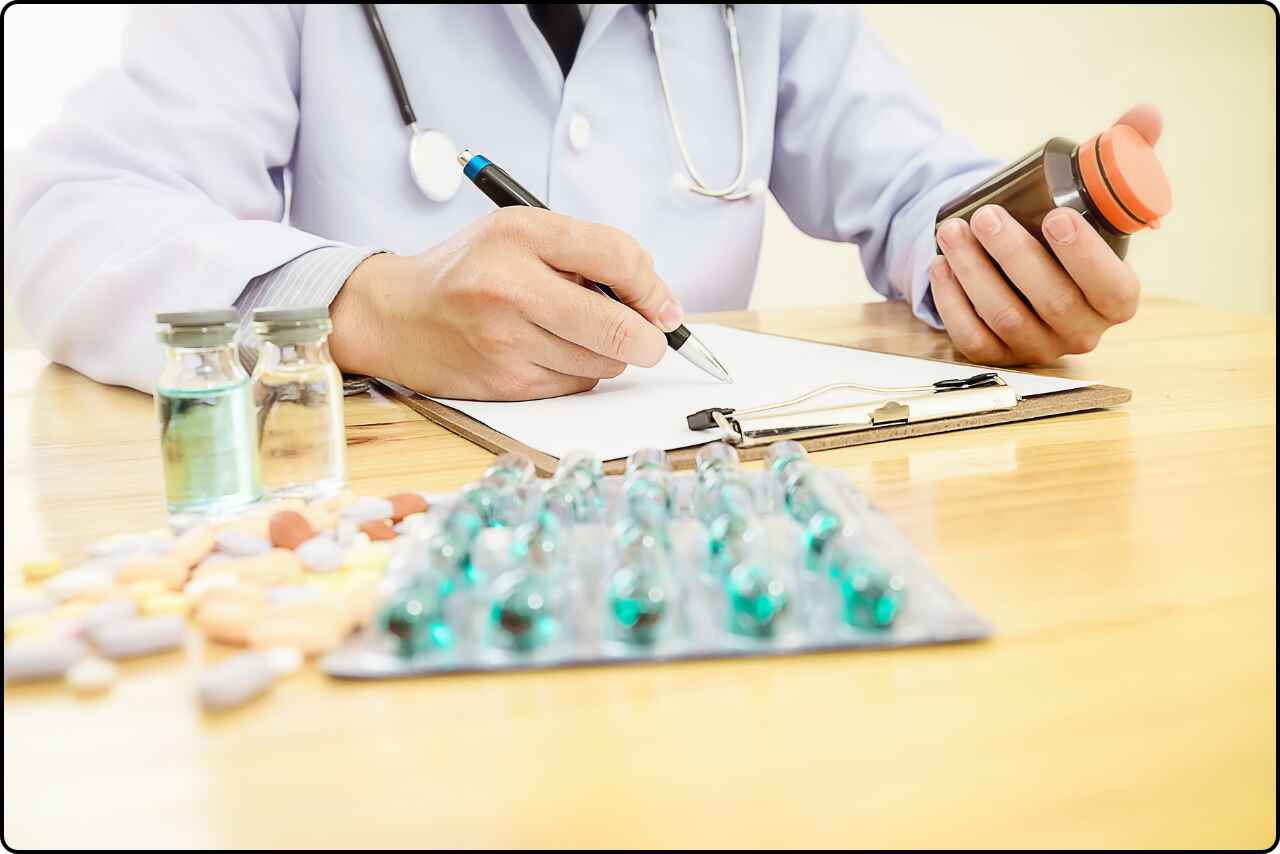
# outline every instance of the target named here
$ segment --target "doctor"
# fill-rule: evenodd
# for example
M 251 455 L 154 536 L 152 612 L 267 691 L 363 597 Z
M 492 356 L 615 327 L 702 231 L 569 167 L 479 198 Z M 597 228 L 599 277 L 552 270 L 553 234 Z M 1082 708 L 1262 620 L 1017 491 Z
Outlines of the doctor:
M 384 376 L 430 394 L 456 398 L 525 399 L 582 391 L 632 365 L 652 365 L 665 353 L 663 335 L 689 312 L 745 308 L 760 248 L 766 188 L 799 227 L 815 237 L 858 244 L 868 277 L 880 294 L 906 300 L 925 323 L 946 329 L 961 352 L 983 363 L 1045 362 L 1094 347 L 1105 328 L 1131 317 L 1139 281 L 1075 212 L 1059 209 L 1043 222 L 1055 259 L 997 207 L 941 228 L 942 257 L 935 260 L 934 218 L 940 206 L 999 166 L 944 130 L 933 109 L 855 11 L 837 7 L 789 6 L 512 4 L 501 6 L 385 5 L 372 15 L 358 5 L 141 7 L 126 30 L 121 67 L 85 86 L 21 160 L 6 224 L 6 271 L 22 320 L 51 358 L 101 381 L 150 390 L 163 358 L 152 331 L 156 312 L 233 305 L 245 315 L 260 305 L 332 304 L 334 356 L 343 370 Z M 457 147 L 482 150 L 556 210 L 494 209 L 481 193 L 458 185 Z M 1161 124 L 1155 109 L 1140 106 L 1122 118 L 1154 142 Z M 580 284 L 584 278 L 610 283 L 626 304 L 612 302 Z M 255 342 L 246 332 L 241 345 L 251 359 Z M 1029 297 L 1020 301 L 1000 270 Z

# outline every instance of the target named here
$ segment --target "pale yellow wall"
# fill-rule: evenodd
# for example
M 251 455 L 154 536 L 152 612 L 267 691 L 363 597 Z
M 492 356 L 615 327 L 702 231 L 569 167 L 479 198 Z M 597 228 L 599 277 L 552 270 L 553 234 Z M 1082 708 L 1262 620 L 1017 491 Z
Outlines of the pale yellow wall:
M 1275 311 L 1276 150 L 1276 16 L 1270 7 L 1259 5 L 1175 6 L 1061 6 L 867 5 L 864 16 L 934 100 L 947 123 L 996 156 L 1012 160 L 1055 134 L 1079 139 L 1101 130 L 1135 101 L 1153 101 L 1166 112 L 1166 137 L 1157 147 L 1174 188 L 1174 210 L 1161 230 L 1134 239 L 1129 255 L 1148 291 L 1235 308 Z M 798 232 L 771 200 L 753 307 L 768 307 L 875 299 L 851 249 L 816 241 Z

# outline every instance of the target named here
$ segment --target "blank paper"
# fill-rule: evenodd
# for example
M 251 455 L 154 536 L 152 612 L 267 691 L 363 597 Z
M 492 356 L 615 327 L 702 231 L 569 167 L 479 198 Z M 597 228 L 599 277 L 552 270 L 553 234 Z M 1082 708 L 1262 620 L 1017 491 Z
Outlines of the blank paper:
M 720 326 L 701 324 L 689 326 L 734 376 L 734 385 L 715 382 L 670 349 L 658 365 L 649 369 L 630 367 L 616 379 L 602 381 L 590 392 L 546 400 L 515 402 L 477 402 L 433 398 L 520 442 L 557 458 L 578 449 L 592 451 L 605 461 L 625 457 L 638 448 L 649 446 L 670 450 L 717 440 L 718 431 L 696 432 L 688 429 L 684 418 L 693 412 L 710 407 L 744 408 L 786 400 L 829 383 L 850 382 L 888 387 L 915 386 L 992 370 L 791 339 Z M 1092 381 L 1062 379 L 1006 370 L 997 371 L 1021 397 L 1095 385 Z M 875 400 L 881 395 L 844 392 L 834 401 L 851 403 Z

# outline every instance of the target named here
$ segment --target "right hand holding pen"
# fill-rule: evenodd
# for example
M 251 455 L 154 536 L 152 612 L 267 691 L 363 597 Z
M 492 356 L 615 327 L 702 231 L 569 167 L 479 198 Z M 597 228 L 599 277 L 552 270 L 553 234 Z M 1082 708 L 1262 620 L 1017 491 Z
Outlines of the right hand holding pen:
M 364 261 L 347 280 L 331 309 L 335 329 L 330 339 L 332 354 L 341 369 L 386 378 L 428 395 L 455 399 L 522 400 L 551 397 L 590 390 L 602 379 L 618 376 L 628 364 L 649 367 L 659 362 L 668 347 L 663 332 L 675 329 L 684 320 L 681 306 L 655 272 L 651 256 L 623 231 L 535 208 L 500 208 L 418 256 L 374 255 Z M 606 282 L 624 302 L 615 302 L 582 283 L 586 280 Z

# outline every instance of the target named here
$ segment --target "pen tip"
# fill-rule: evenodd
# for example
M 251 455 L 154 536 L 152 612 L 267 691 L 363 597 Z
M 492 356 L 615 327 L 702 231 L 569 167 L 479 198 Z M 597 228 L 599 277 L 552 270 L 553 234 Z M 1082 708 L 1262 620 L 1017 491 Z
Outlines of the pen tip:
M 468 149 L 462 149 L 457 156 L 457 161 L 459 165 L 465 167 L 473 155 Z

